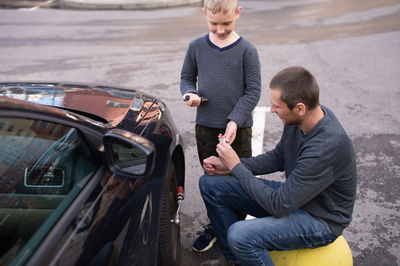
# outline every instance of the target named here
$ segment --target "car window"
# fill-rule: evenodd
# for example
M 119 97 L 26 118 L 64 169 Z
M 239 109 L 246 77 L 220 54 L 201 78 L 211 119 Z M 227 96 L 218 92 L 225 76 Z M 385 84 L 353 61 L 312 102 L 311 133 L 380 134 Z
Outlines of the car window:
M 0 122 L 0 250 L 1 262 L 5 264 L 15 258 L 22 249 L 27 249 L 31 251 L 36 247 L 77 195 L 92 174 L 99 167 L 77 129 L 51 122 L 21 118 L 1 117 Z

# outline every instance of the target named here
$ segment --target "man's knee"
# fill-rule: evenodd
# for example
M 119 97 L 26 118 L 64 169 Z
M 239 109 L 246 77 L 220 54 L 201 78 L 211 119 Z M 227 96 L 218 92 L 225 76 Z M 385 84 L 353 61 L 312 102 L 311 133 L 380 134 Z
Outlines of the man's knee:
M 219 178 L 215 176 L 204 175 L 200 177 L 199 182 L 199 188 L 201 192 L 205 190 L 207 190 L 209 191 L 217 187 L 221 184 L 221 178 Z
M 248 244 L 247 242 L 248 238 L 244 232 L 246 232 L 245 229 L 246 228 L 245 221 L 238 221 L 233 224 L 228 228 L 227 235 L 227 239 L 228 245 L 233 252 L 245 249 L 245 248 Z
M 213 194 L 213 189 L 217 186 L 216 181 L 218 181 L 214 176 L 204 175 L 200 177 L 199 182 L 199 189 L 201 194 L 203 195 L 204 193 L 209 194 Z
M 207 188 L 208 184 L 208 180 L 209 176 L 208 175 L 204 175 L 200 177 L 199 182 L 199 188 L 201 193 L 203 193 L 206 188 Z

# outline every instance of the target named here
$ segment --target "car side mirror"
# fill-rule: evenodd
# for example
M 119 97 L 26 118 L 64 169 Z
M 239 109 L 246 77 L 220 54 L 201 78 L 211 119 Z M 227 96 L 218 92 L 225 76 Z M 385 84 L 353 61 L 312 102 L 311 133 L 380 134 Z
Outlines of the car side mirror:
M 154 145 L 149 140 L 127 131 L 119 129 L 113 129 L 106 133 L 103 139 L 104 148 L 108 164 L 112 172 L 120 176 L 131 178 L 145 178 L 151 175 L 154 162 Z

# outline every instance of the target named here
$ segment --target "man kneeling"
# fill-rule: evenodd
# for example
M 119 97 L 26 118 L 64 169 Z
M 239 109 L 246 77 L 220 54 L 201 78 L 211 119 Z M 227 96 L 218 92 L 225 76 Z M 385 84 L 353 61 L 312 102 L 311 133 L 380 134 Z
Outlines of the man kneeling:
M 230 145 L 221 140 L 217 147 L 218 157 L 213 156 L 204 160 L 205 175 L 200 178 L 199 187 L 222 252 L 228 261 L 245 265 L 274 265 L 268 251 L 313 248 L 330 244 L 339 236 L 351 221 L 355 199 L 357 180 L 355 153 L 350 139 L 332 111 L 319 104 L 319 87 L 313 75 L 303 67 L 289 67 L 276 74 L 270 82 L 270 92 L 271 112 L 276 113 L 284 124 L 283 133 L 279 142 L 273 150 L 255 157 L 240 159 Z M 259 178 L 254 176 L 276 172 L 285 171 L 286 182 L 277 182 Z M 237 221 L 237 211 L 246 213 L 257 218 L 249 220 Z

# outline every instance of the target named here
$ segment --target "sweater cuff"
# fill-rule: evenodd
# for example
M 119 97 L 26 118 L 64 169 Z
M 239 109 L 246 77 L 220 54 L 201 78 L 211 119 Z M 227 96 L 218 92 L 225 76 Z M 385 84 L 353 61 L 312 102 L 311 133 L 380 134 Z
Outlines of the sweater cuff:
M 240 162 L 231 170 L 231 174 L 237 179 L 240 181 L 240 179 L 242 179 L 247 176 L 252 175 L 251 171 L 247 169 L 245 165 L 241 162 Z
M 241 128 L 243 124 L 243 119 L 241 119 L 241 117 L 236 115 L 233 113 L 232 113 L 228 116 L 228 120 L 231 120 L 236 122 L 238 126 L 238 128 Z
M 191 93 L 199 95 L 198 91 L 195 89 L 189 89 L 191 90 L 186 90 L 182 95 L 184 98 L 186 94 Z

